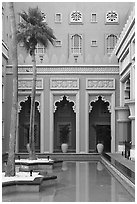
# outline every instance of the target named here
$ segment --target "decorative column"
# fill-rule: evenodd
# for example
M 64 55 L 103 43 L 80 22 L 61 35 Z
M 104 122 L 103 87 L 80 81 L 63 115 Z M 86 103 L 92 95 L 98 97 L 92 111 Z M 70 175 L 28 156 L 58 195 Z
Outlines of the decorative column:
M 130 69 L 130 99 L 133 100 L 135 99 L 135 65 L 133 64 Z
M 135 64 L 133 59 L 132 64 L 132 66 L 130 68 L 130 100 L 127 100 L 126 103 L 128 106 L 130 110 L 130 114 L 129 118 L 131 121 L 131 141 L 132 143 L 131 144 L 130 157 L 133 161 L 135 158 Z
M 125 151 L 125 145 L 124 143 L 126 139 L 127 141 L 129 128 L 130 122 L 130 121 L 128 117 L 129 117 L 129 109 L 126 107 L 118 107 L 115 109 L 118 113 L 118 120 L 117 118 L 118 126 L 118 140 L 119 138 L 118 147 L 118 152 L 122 153 L 123 152 Z
M 125 94 L 124 96 L 125 92 L 124 94 L 125 85 L 121 80 L 120 82 L 120 107 L 123 107 L 125 102 Z
M 135 160 L 135 100 L 128 100 L 127 102 L 126 100 L 126 104 L 129 106 L 130 112 L 130 116 L 128 117 L 131 121 L 131 145 L 130 156 L 131 160 Z

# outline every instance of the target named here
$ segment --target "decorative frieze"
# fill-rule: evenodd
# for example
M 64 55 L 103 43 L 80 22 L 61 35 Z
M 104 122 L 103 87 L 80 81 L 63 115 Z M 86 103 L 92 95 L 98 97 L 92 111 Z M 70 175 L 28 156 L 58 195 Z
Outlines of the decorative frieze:
M 38 65 L 37 68 L 37 74 L 54 74 L 64 74 L 69 73 L 74 74 L 88 74 L 92 73 L 109 74 L 119 74 L 119 66 L 115 65 L 101 65 L 103 66 L 96 65 L 92 66 L 86 65 L 68 65 L 64 66 L 60 65 L 53 66 L 51 65 L 47 66 L 47 65 L 45 66 L 41 65 L 43 66 Z M 19 65 L 18 68 L 18 73 L 20 74 L 24 74 L 28 75 L 32 74 L 33 70 L 32 66 L 27 65 L 25 66 Z M 6 73 L 8 74 L 12 74 L 12 67 L 11 65 L 7 65 L 6 69 Z
M 115 89 L 115 79 L 111 78 L 112 79 L 108 78 L 110 79 L 106 78 L 97 79 L 93 78 L 95 79 L 88 78 L 87 80 L 86 78 L 86 89 Z
M 79 89 L 79 79 L 77 78 L 51 78 L 50 81 L 50 89 L 58 90 L 59 89 L 63 90 L 66 89 L 71 90 L 69 89 L 73 90 L 72 89 L 74 90 Z
M 32 78 L 19 78 L 18 81 L 18 89 L 32 89 Z M 36 89 L 43 89 L 43 79 L 42 78 L 38 78 L 36 82 Z

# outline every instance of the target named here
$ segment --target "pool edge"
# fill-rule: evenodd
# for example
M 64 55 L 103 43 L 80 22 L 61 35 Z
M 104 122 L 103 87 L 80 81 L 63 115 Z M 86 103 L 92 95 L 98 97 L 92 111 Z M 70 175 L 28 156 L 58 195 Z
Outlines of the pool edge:
M 135 198 L 135 184 L 123 174 L 115 167 L 101 155 L 101 161 L 109 171 L 122 185 L 128 192 L 129 193 Z

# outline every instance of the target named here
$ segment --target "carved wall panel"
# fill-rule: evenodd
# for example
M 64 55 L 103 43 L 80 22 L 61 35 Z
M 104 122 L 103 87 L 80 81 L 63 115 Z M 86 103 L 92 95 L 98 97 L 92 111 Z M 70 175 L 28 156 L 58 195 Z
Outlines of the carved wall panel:
M 18 89 L 32 89 L 32 78 L 19 78 L 18 81 Z M 38 78 L 36 82 L 36 89 L 43 89 L 43 79 L 42 78 Z
M 115 89 L 115 79 L 106 78 L 105 80 L 105 78 L 103 79 L 104 78 L 98 79 L 92 79 L 94 78 L 90 79 L 91 78 L 87 79 L 86 80 L 86 89 L 95 89 L 93 90 L 98 89 Z
M 66 89 L 71 90 L 69 89 L 73 90 L 71 89 L 75 90 L 79 89 L 79 79 L 77 78 L 51 78 L 50 81 L 50 89 L 58 90 L 59 89 L 63 90 Z

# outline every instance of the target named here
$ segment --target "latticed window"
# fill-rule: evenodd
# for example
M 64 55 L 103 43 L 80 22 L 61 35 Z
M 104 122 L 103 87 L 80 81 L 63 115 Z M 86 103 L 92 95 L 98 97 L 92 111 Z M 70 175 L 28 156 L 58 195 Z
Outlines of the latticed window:
M 91 13 L 91 22 L 97 22 L 97 14 L 95 13 Z
M 61 47 L 62 45 L 62 41 L 58 40 L 55 41 L 55 46 L 57 47 Z
M 82 54 L 82 36 L 77 34 L 76 34 L 72 36 L 71 41 L 71 48 L 72 54 Z
M 35 52 L 37 54 L 44 54 L 46 50 L 44 46 L 39 44 L 37 44 Z
M 45 23 L 43 22 L 47 22 L 47 18 L 46 20 L 47 17 L 44 12 L 41 11 L 42 15 L 45 15 L 45 17 L 44 17 L 42 22 Z
M 82 23 L 83 19 L 82 13 L 79 11 L 73 11 L 72 13 L 71 11 L 70 18 L 70 23 Z
M 111 54 L 116 44 L 118 39 L 116 35 L 112 34 L 110 35 L 108 35 L 107 38 L 107 54 Z
M 113 24 L 118 23 L 118 13 L 114 11 L 108 11 L 106 14 L 106 23 L 108 23 Z
M 97 41 L 96 40 L 92 40 L 91 42 L 91 46 L 94 47 L 98 46 L 97 45 Z
M 55 21 L 56 23 L 60 23 L 62 21 L 62 17 L 61 13 L 56 13 L 55 16 Z

